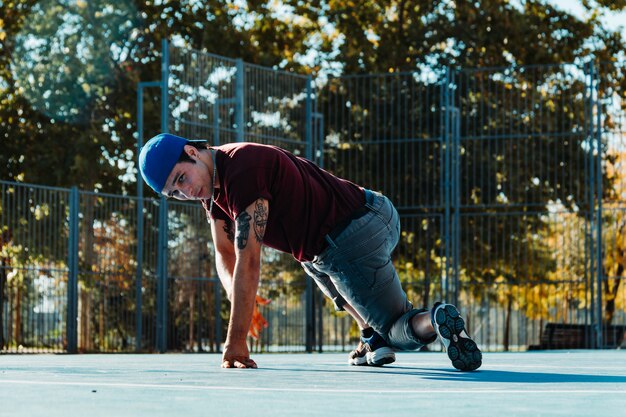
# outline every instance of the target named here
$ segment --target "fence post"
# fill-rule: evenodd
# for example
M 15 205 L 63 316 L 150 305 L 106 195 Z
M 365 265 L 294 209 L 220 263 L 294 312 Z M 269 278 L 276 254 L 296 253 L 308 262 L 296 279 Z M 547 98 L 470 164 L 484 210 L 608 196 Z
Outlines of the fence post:
M 450 128 L 451 124 L 450 119 L 450 102 L 449 98 L 450 72 L 450 68 L 446 67 L 445 75 L 441 92 L 441 109 L 442 113 L 441 120 L 442 129 L 441 134 L 442 146 L 443 150 L 444 168 L 442 186 L 443 188 L 442 193 L 444 200 L 444 251 L 445 260 L 441 286 L 442 298 L 449 302 L 453 301 L 448 299 L 449 293 L 449 283 L 451 272 L 451 261 L 453 249 L 452 247 L 453 243 L 451 233 L 451 200 L 452 162 L 452 148 Z
M 460 275 L 459 277 L 461 255 L 460 250 L 461 241 L 460 220 L 460 160 L 461 138 L 460 122 L 461 122 L 460 110 L 456 105 L 453 109 L 453 117 L 452 132 L 453 136 L 452 143 L 452 161 L 453 173 L 451 191 L 452 218 L 451 233 L 451 239 L 453 240 L 452 251 L 452 275 L 453 279 L 452 284 L 453 288 L 452 293 L 452 303 L 458 305 L 458 298 L 460 282 Z
M 588 217 L 589 231 L 586 237 L 588 241 L 589 257 L 589 282 L 591 294 L 591 324 L 593 330 L 589 336 L 591 339 L 589 345 L 595 348 L 601 348 L 602 344 L 601 325 L 602 324 L 601 287 L 601 274 L 598 273 L 601 267 L 601 260 L 598 254 L 599 244 L 596 240 L 597 236 L 596 232 L 599 225 L 597 224 L 596 203 L 597 194 L 596 185 L 596 158 L 593 154 L 600 151 L 596 146 L 595 134 L 596 130 L 594 115 L 594 110 L 597 104 L 595 98 L 595 70 L 593 62 L 589 62 L 586 66 L 586 87 L 587 91 L 586 104 L 586 136 L 589 146 L 586 164 L 589 174 L 589 180 L 587 185 L 589 190 L 587 194 L 588 202 Z
M 79 235 L 78 231 L 79 223 L 78 225 L 79 197 L 78 188 L 75 186 L 71 188 L 69 196 L 69 223 L 68 256 L 68 275 L 67 298 L 67 321 L 66 325 L 67 341 L 67 349 L 68 353 L 77 353 L 78 338 L 77 333 L 78 305 L 78 241 Z
M 237 73 L 236 80 L 236 99 L 235 112 L 236 134 L 236 138 L 237 142 L 243 142 L 245 139 L 245 119 L 244 110 L 245 92 L 244 94 L 245 86 L 245 67 L 242 59 L 237 59 L 236 62 Z
M 307 277 L 306 281 L 305 296 L 305 346 L 306 352 L 311 353 L 313 352 L 314 338 L 314 320 L 313 311 L 314 307 L 313 296 L 313 291 L 312 282 L 311 278 Z
M 602 129 L 601 113 L 602 107 L 599 98 L 599 93 L 600 75 L 598 69 L 594 68 L 592 61 L 593 74 L 592 81 L 593 85 L 592 94 L 593 103 L 596 110 L 596 122 L 594 127 L 595 151 L 596 149 L 595 162 L 595 201 L 596 243 L 595 247 L 596 251 L 596 285 L 597 289 L 596 296 L 596 315 L 597 319 L 596 346 L 599 349 L 604 346 L 603 335 L 603 286 L 604 282 L 602 224 L 602 196 L 602 145 L 601 141 Z
M 157 249 L 157 324 L 156 341 L 157 349 L 160 353 L 164 353 L 167 349 L 167 310 L 168 306 L 167 285 L 167 232 L 168 234 L 167 213 L 168 209 L 167 204 L 167 200 L 162 196 L 160 200 L 159 211 L 158 246 Z
M 313 146 L 312 139 L 313 141 L 312 130 L 313 115 L 312 106 L 312 77 L 309 75 L 306 80 L 306 85 L 305 114 L 305 134 L 306 152 L 305 150 L 306 159 L 313 161 Z
M 161 95 L 162 99 L 161 106 L 161 132 L 165 134 L 169 132 L 169 92 L 169 66 L 170 62 L 169 57 L 169 47 L 167 39 L 162 39 L 162 54 L 161 71 L 162 75 L 161 84 Z
M 214 309 L 215 319 L 215 335 L 214 333 L 215 341 L 215 352 L 221 352 L 222 332 L 221 306 L 222 300 L 222 296 L 221 285 L 218 280 L 216 283 L 215 281 L 213 286 L 214 290 L 214 301 L 215 305 Z
M 321 291 L 315 291 L 315 303 L 317 316 L 316 331 L 316 340 L 318 348 L 318 352 L 323 353 L 324 333 L 323 319 L 324 307 L 324 297 Z
M 136 178 L 137 194 L 137 239 L 136 260 L 137 264 L 135 288 L 136 292 L 135 302 L 136 302 L 136 333 L 135 349 L 137 352 L 141 350 L 143 337 L 142 320 L 142 299 L 143 247 L 144 234 L 143 225 L 143 181 L 138 169 Z M 163 87 L 162 81 L 154 81 L 150 82 L 139 82 L 137 90 L 137 138 L 136 161 L 138 167 L 139 165 L 139 156 L 143 143 L 143 94 L 144 88 L 153 87 Z
M 313 137 L 314 149 L 317 154 L 315 157 L 315 161 L 320 168 L 324 168 L 324 119 L 323 114 L 318 112 L 314 112 L 313 115 L 312 123 L 315 122 L 315 131 Z
M 142 287 L 143 233 L 143 182 L 138 169 L 137 171 L 136 183 L 137 187 L 137 235 L 136 258 L 137 267 L 136 272 L 135 292 L 136 312 L 135 352 L 141 351 L 142 339 Z M 139 154 L 143 145 L 143 85 L 139 82 L 137 93 L 137 128 L 138 134 L 136 160 L 139 167 Z

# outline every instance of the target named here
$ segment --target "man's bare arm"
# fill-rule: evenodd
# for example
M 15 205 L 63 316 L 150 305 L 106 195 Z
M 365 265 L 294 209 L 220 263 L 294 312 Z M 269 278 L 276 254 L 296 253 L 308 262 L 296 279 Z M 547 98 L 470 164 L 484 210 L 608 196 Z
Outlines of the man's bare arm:
M 269 212 L 269 206 L 267 200 L 259 199 L 253 203 L 235 219 L 235 232 L 234 239 L 235 263 L 232 280 L 231 311 L 230 320 L 223 358 L 223 367 L 256 367 L 255 363 L 249 357 L 246 339 L 254 311 L 256 294 L 259 282 L 261 247 Z
M 236 258 L 234 246 L 234 223 L 230 220 L 215 220 L 211 222 L 211 230 L 216 252 L 216 267 L 219 279 L 226 292 L 228 300 L 232 300 L 232 279 Z
M 232 300 L 232 280 L 236 258 L 234 247 L 234 235 L 235 229 L 234 222 L 230 220 L 225 221 L 221 220 L 215 220 L 211 224 L 212 235 L 216 250 L 216 267 L 219 278 L 222 285 L 225 290 L 228 300 Z M 267 305 L 272 301 L 257 295 L 251 324 L 248 333 L 252 338 L 259 339 L 262 329 L 268 326 L 268 322 L 266 321 L 258 307 L 260 305 Z

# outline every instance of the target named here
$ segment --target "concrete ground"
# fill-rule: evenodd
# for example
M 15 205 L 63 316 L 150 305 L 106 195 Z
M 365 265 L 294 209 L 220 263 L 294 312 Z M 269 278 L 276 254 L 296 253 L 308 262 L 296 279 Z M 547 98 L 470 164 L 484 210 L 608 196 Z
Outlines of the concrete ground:
M 220 369 L 220 356 L 215 354 L 115 355 L 0 355 L 0 416 L 90 417 L 105 416 L 121 417 L 134 416 L 402 416 L 626 416 L 626 351 L 612 351 L 563 351 L 484 354 L 483 365 L 478 372 L 464 373 L 454 370 L 444 353 L 399 353 L 396 363 L 380 368 L 347 366 L 347 354 L 262 354 L 253 356 L 260 367 L 255 370 Z

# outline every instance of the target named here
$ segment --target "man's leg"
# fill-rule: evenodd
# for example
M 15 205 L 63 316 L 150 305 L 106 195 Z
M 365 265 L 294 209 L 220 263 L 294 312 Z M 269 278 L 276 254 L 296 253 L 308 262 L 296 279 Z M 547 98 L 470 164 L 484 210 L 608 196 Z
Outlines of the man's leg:
M 349 353 L 349 364 L 354 365 L 365 365 L 380 366 L 391 363 L 395 361 L 395 353 L 388 345 L 386 341 L 379 335 L 339 293 L 328 275 L 316 269 L 312 263 L 303 261 L 302 266 L 305 271 L 316 283 L 320 289 L 326 296 L 332 300 L 337 311 L 346 311 L 357 322 L 361 335 L 357 348 Z
M 435 340 L 437 334 L 430 319 L 430 313 L 424 309 L 414 309 L 401 286 L 390 255 L 399 240 L 400 230 L 398 213 L 386 197 L 378 195 L 372 200 L 368 195 L 368 206 L 370 213 L 354 221 L 339 235 L 334 238 L 326 237 L 330 248 L 314 261 L 316 267 L 329 275 L 337 290 L 366 322 L 370 324 L 391 346 L 405 350 L 414 350 Z
M 414 333 L 422 340 L 432 340 L 436 336 L 436 332 L 431 319 L 431 313 L 427 311 L 423 311 L 418 313 L 412 317 L 409 323 Z
M 399 240 L 400 232 L 399 215 L 387 197 L 367 192 L 367 214 L 351 222 L 342 233 L 335 237 L 327 236 L 328 246 L 327 250 L 315 259 L 312 265 L 318 270 L 328 275 L 337 291 L 354 309 L 363 320 L 368 323 L 394 347 L 405 350 L 416 349 L 433 340 L 418 338 L 410 325 L 412 317 L 427 310 L 415 310 L 403 290 L 391 259 L 391 253 Z

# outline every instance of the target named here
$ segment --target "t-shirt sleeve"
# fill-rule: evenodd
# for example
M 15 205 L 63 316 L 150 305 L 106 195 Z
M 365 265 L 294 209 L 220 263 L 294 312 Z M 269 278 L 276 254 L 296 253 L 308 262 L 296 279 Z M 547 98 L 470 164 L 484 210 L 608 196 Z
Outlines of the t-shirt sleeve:
M 230 209 L 233 214 L 234 219 L 250 205 L 261 197 L 271 202 L 271 194 L 269 189 L 270 177 L 271 173 L 269 169 L 265 168 L 258 168 L 252 167 L 244 173 L 241 173 L 230 179 L 229 196 L 228 195 Z

